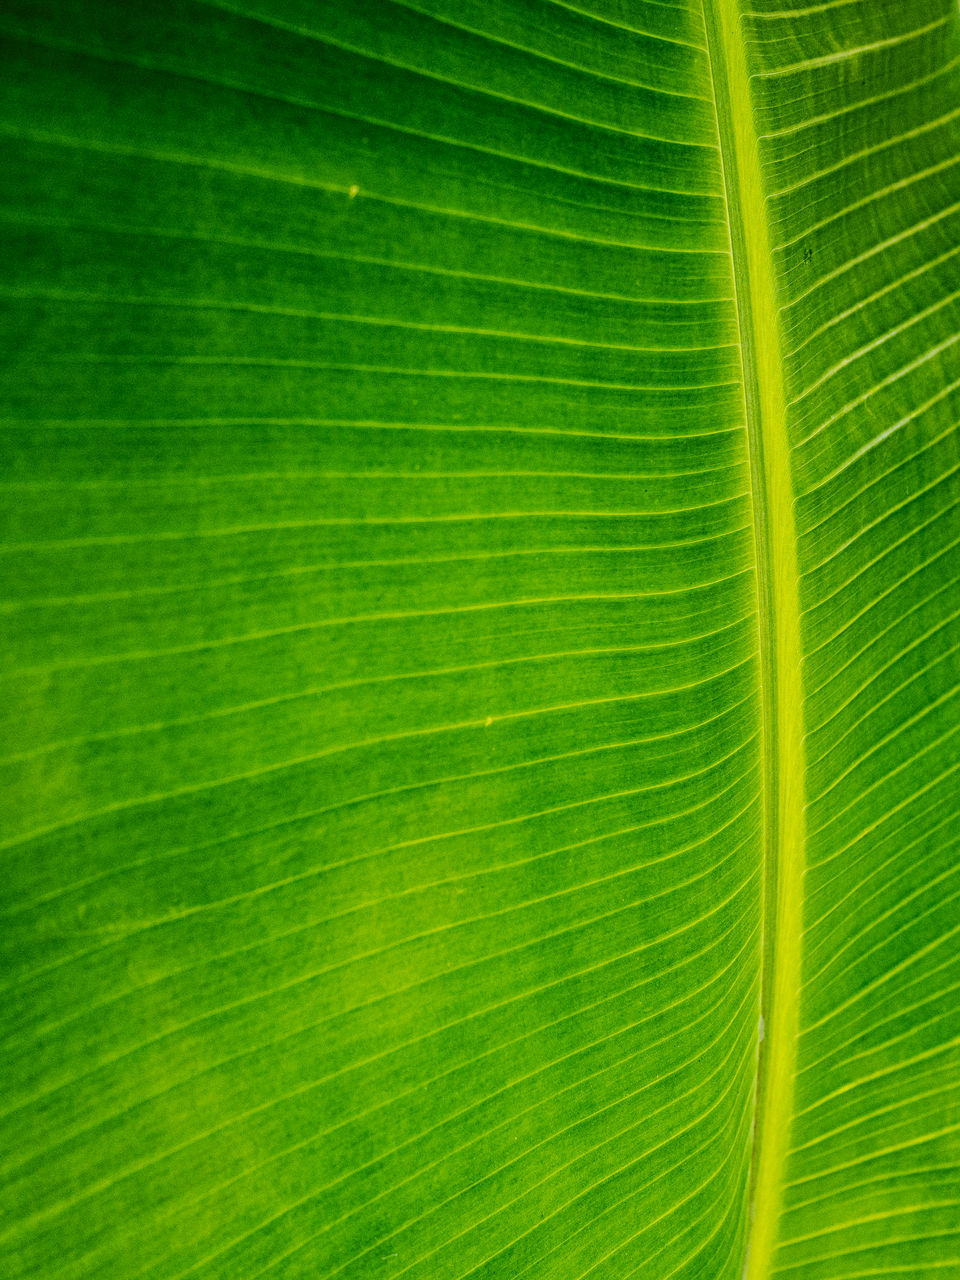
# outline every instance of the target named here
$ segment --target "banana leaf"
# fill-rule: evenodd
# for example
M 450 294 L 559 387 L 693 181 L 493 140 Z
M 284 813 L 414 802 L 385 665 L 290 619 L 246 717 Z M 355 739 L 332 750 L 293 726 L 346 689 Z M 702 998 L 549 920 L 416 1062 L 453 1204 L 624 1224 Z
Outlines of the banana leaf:
M 960 12 L 953 0 L 1 0 L 2 662 L 0 1274 L 13 1280 L 840 1280 L 960 1276 Z

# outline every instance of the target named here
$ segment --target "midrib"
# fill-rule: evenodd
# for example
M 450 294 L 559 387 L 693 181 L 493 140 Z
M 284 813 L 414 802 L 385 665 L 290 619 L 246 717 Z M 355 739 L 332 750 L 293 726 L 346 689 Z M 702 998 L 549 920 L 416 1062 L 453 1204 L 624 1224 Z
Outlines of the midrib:
M 739 323 L 755 523 L 758 582 L 764 766 L 764 911 L 761 1003 L 766 1035 L 761 1047 L 751 1182 L 751 1214 L 748 1230 L 746 1280 L 765 1280 L 773 1271 L 793 1101 L 800 976 L 804 855 L 803 758 L 798 581 L 795 533 L 775 285 L 759 159 L 737 0 L 703 0 L 723 169 Z

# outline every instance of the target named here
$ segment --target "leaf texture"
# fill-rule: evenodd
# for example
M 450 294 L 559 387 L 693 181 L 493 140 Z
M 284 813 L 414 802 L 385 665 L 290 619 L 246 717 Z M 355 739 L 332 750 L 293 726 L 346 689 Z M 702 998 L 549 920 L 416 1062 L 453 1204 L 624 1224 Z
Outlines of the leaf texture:
M 807 840 L 793 1114 L 778 1119 L 789 1132 L 777 1248 L 762 1266 L 796 1277 L 946 1274 L 960 1266 L 960 1018 L 957 997 L 960 916 L 956 834 L 958 805 L 958 539 L 960 535 L 957 431 L 960 313 L 956 232 L 960 195 L 960 43 L 955 5 L 838 5 L 830 10 L 836 44 L 828 49 L 817 29 L 821 11 L 764 7 L 743 16 L 744 55 L 753 78 L 756 128 L 777 286 L 788 436 L 794 488 L 803 662 Z
M 236 3 L 4 0 L 0 118 L 5 160 L 3 298 L 3 909 L 0 1271 L 43 1280 L 626 1280 L 750 1280 L 944 1275 L 960 1265 L 960 1103 L 957 645 L 960 15 L 942 0 L 834 0 L 807 8 L 641 0 L 240 0 Z

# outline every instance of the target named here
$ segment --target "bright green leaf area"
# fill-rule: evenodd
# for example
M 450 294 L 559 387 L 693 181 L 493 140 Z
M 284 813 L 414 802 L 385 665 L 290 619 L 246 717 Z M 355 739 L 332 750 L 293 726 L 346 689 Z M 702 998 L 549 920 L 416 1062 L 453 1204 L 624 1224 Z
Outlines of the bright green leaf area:
M 5 1280 L 826 1280 L 960 1277 L 960 15 L 956 0 L 149 0 L 2 0 L 2 592 L 0 1271 Z

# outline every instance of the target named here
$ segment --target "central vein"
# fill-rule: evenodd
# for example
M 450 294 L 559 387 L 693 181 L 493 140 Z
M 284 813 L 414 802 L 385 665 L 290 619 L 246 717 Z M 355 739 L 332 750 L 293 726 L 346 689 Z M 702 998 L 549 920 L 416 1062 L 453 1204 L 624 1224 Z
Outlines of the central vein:
M 766 1033 L 761 1049 L 754 1140 L 751 1217 L 746 1280 L 766 1280 L 773 1270 L 793 1106 L 800 978 L 805 825 L 798 577 L 793 504 L 775 281 L 738 0 L 703 0 L 722 161 L 739 323 L 755 523 L 759 605 L 764 767 L 764 910 L 761 1004 Z

